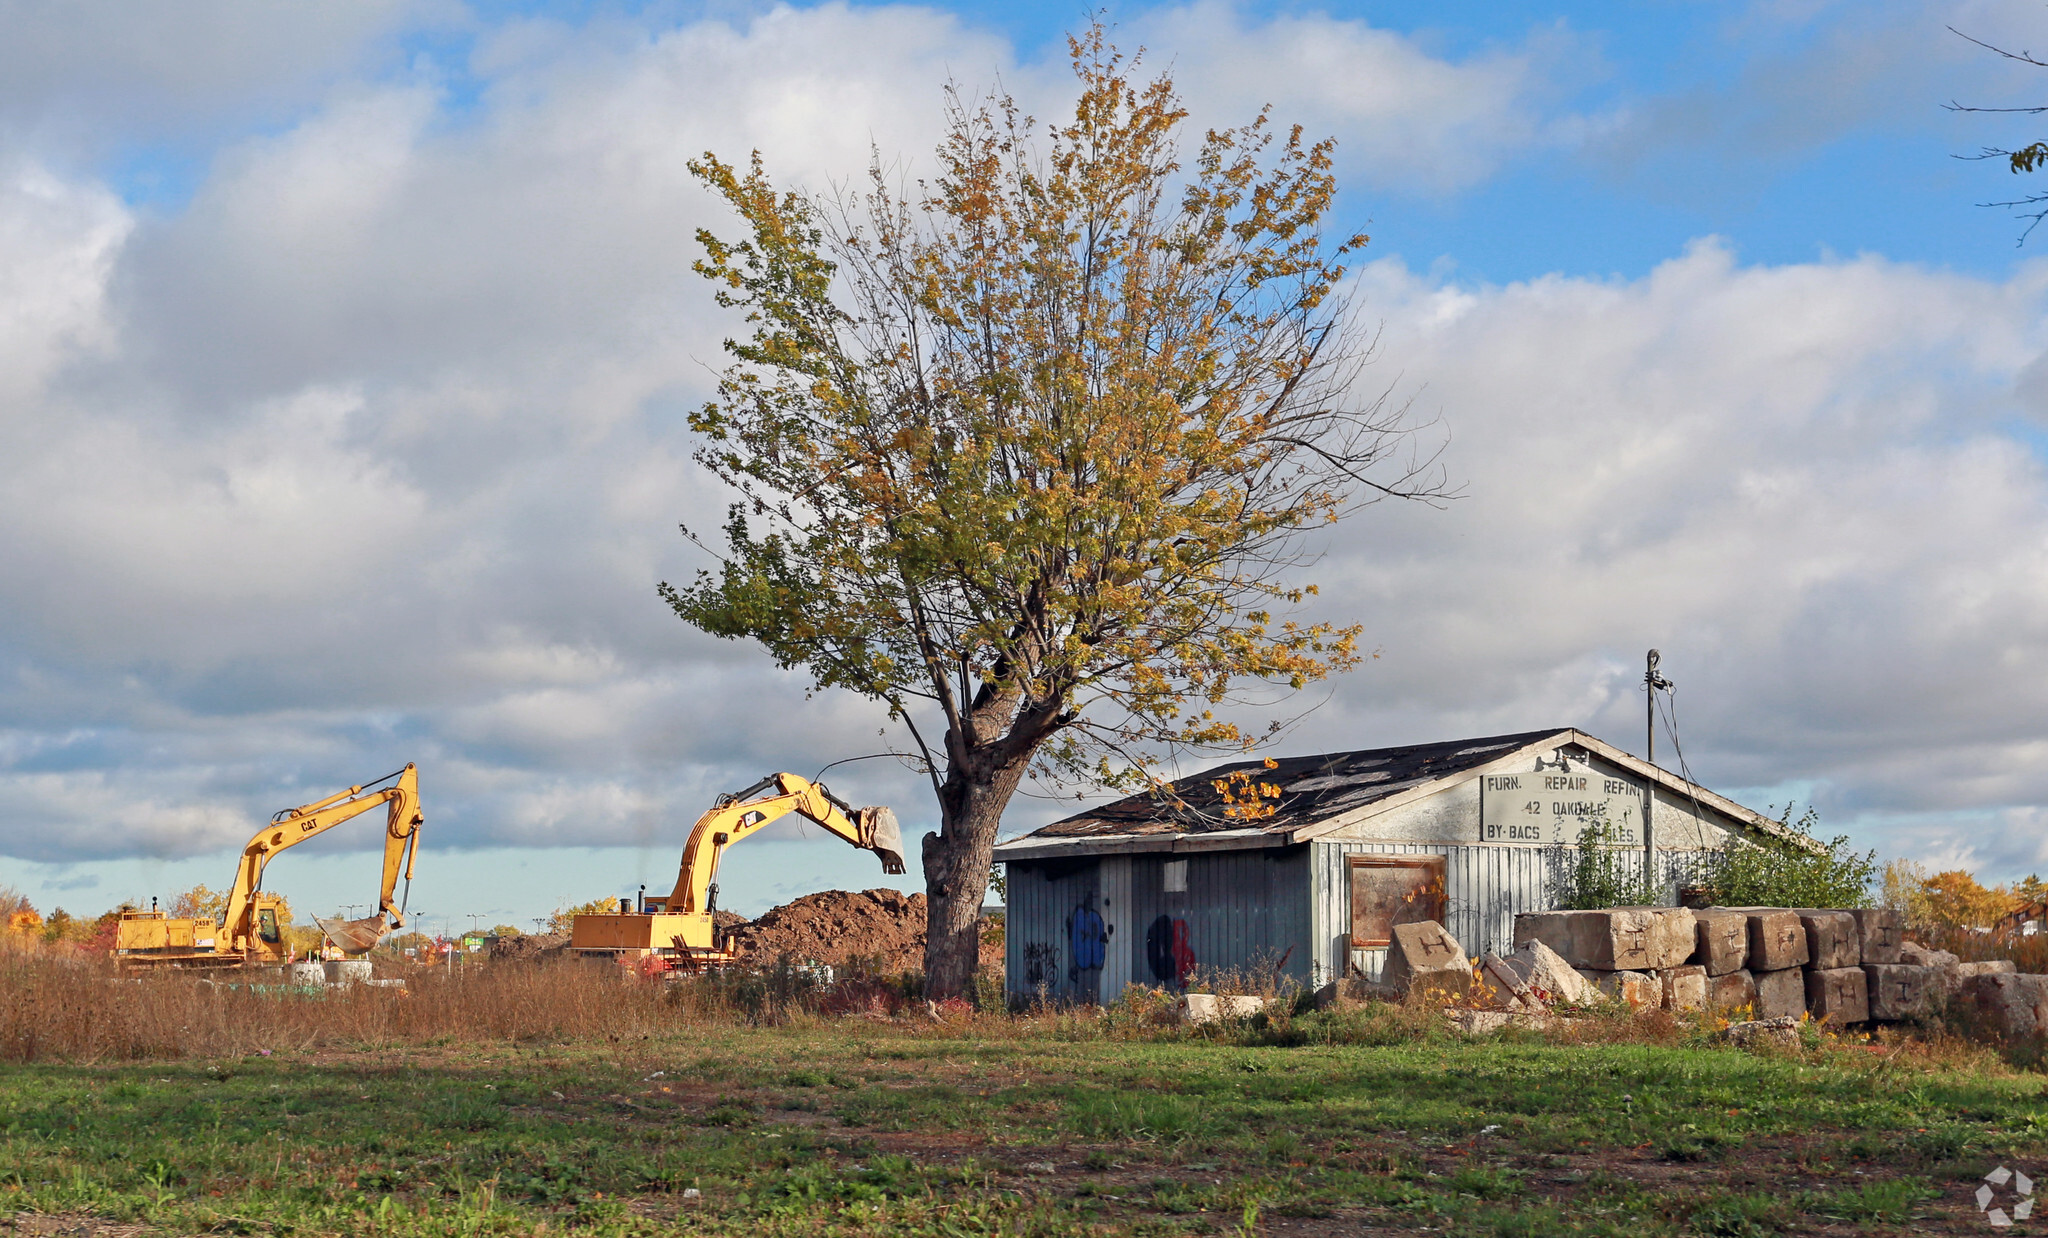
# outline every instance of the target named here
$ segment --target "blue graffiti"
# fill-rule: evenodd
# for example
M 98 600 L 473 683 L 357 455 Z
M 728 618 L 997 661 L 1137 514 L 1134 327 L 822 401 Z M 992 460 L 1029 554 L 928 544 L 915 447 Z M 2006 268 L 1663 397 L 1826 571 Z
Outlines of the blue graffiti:
M 1075 908 L 1069 918 L 1070 947 L 1072 960 L 1070 978 L 1079 982 L 1079 972 L 1102 968 L 1106 958 L 1106 928 L 1102 916 L 1090 906 L 1083 904 Z

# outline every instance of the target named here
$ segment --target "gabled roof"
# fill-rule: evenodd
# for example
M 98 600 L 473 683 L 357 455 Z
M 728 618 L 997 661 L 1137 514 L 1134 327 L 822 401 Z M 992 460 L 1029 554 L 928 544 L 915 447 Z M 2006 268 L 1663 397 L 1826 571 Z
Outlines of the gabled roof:
M 1098 806 L 998 845 L 997 860 L 1130 851 L 1177 851 L 1276 846 L 1302 842 L 1439 791 L 1446 786 L 1570 744 L 1663 788 L 1668 794 L 1690 798 L 1756 833 L 1797 843 L 1802 839 L 1775 821 L 1572 727 L 1428 744 L 1289 758 L 1242 760 L 1221 765 L 1151 791 Z M 1255 820 L 1235 813 L 1216 784 L 1242 771 L 1256 782 L 1280 787 L 1279 798 L 1265 801 L 1274 811 Z

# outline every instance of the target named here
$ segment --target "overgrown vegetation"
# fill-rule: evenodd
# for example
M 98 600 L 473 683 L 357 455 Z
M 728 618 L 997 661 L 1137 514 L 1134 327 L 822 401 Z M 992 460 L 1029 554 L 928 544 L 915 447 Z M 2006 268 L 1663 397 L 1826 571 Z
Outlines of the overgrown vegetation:
M 1656 887 L 1644 878 L 1641 847 L 1623 845 L 1613 824 L 1603 819 L 1591 821 L 1581 831 L 1576 846 L 1557 844 L 1548 849 L 1547 857 L 1552 905 L 1566 911 L 1642 905 L 1658 901 Z
M 1845 835 L 1822 842 L 1812 835 L 1819 816 L 1810 806 L 1795 821 L 1788 803 L 1778 821 L 1792 839 L 1737 840 L 1705 853 L 1690 879 L 1712 903 L 1725 906 L 1854 907 L 1869 905 L 1879 872 L 1875 851 L 1854 851 Z M 1612 823 L 1598 819 L 1583 826 L 1576 845 L 1554 844 L 1546 855 L 1553 906 L 1570 910 L 1654 904 L 1663 900 L 1662 884 L 1645 880 L 1640 847 L 1624 843 Z
M 1868 906 L 1879 869 L 1874 851 L 1855 852 L 1847 836 L 1837 835 L 1823 843 L 1812 835 L 1819 816 L 1810 805 L 1795 821 L 1792 804 L 1785 805 L 1780 817 L 1781 827 L 1800 842 L 1765 839 L 1755 843 L 1736 841 L 1710 854 L 1697 878 L 1706 888 L 1712 901 L 1723 906 L 1765 906 L 1830 908 Z

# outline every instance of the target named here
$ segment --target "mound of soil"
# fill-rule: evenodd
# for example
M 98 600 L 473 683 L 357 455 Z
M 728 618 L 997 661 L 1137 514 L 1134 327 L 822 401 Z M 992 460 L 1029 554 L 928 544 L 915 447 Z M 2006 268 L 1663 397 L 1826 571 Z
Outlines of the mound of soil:
M 744 956 L 760 964 L 785 955 L 797 960 L 842 965 L 853 959 L 874 960 L 883 972 L 922 971 L 925 942 L 926 899 L 923 894 L 906 895 L 897 890 L 881 888 L 858 892 L 826 891 L 797 898 L 732 931 L 731 937 Z M 1001 963 L 1002 947 L 983 944 L 981 964 Z
M 544 957 L 553 957 L 563 951 L 569 943 L 568 934 L 544 934 L 532 935 L 522 934 L 517 936 L 499 936 L 491 938 L 488 943 L 488 958 L 494 961 L 505 960 L 532 960 Z

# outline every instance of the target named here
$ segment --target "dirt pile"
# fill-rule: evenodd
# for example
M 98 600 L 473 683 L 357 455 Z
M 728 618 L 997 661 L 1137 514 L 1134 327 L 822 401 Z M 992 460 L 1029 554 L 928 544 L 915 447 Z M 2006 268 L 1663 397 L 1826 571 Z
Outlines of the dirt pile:
M 568 934 L 544 934 L 532 935 L 522 934 L 515 936 L 495 936 L 488 939 L 487 957 L 494 961 L 527 960 L 558 956 L 570 942 Z
M 769 911 L 731 933 L 733 941 L 748 960 L 766 964 L 781 955 L 839 965 L 851 959 L 876 959 L 884 972 L 922 970 L 927 909 L 925 896 L 888 889 L 872 889 L 860 892 L 826 891 L 804 896 Z M 1002 962 L 1002 947 L 983 943 L 981 965 Z

